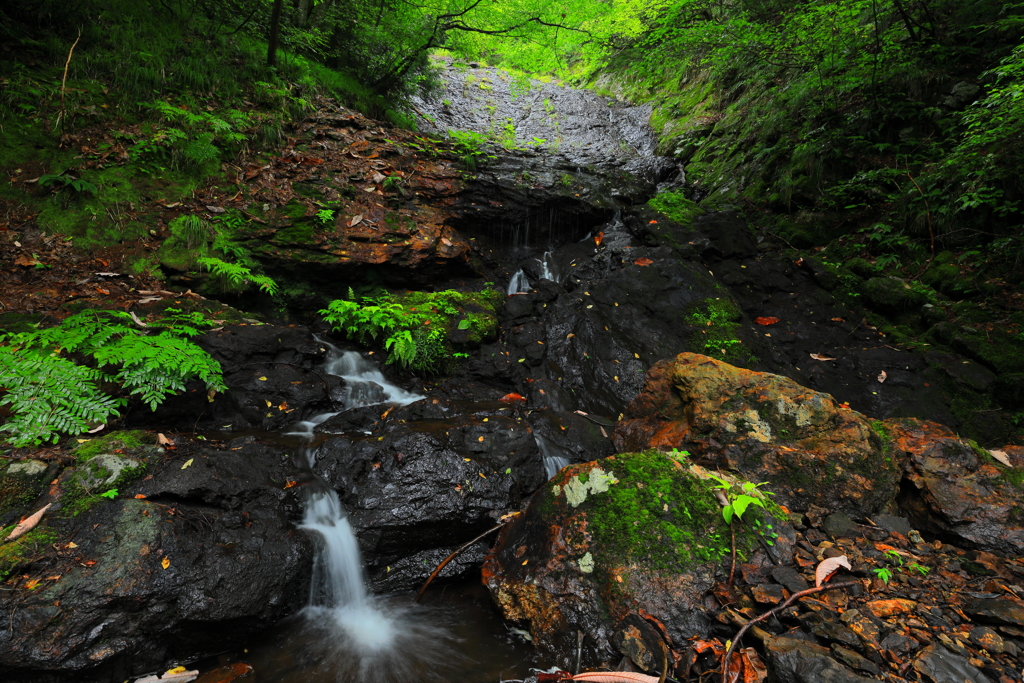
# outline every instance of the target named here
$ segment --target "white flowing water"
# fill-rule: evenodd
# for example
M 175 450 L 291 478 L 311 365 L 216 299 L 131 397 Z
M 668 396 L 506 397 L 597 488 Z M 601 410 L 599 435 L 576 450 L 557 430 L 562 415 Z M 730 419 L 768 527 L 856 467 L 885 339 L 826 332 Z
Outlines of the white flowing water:
M 302 655 L 315 662 L 316 680 L 328 680 L 340 683 L 396 683 L 404 679 L 435 680 L 448 663 L 457 659 L 450 650 L 452 636 L 426 612 L 409 604 L 374 597 L 368 592 L 358 542 L 336 491 L 314 474 L 305 504 L 304 518 L 300 528 L 313 532 L 318 540 L 308 606 L 301 612 L 305 619 Z M 425 397 L 404 390 L 388 382 L 380 371 L 355 351 L 343 352 L 331 345 L 321 341 L 329 349 L 324 371 L 346 380 L 342 403 L 346 409 L 382 404 L 406 405 Z M 292 434 L 304 435 L 311 440 L 315 426 L 337 413 L 325 413 L 298 424 Z M 311 471 L 314 464 L 314 450 L 308 447 L 304 454 Z
M 507 295 L 511 296 L 511 295 L 529 292 L 531 288 L 529 281 L 523 269 L 519 269 L 511 278 L 507 290 Z
M 540 279 L 546 279 L 558 283 L 558 275 L 556 266 L 553 257 L 553 251 L 548 251 L 543 254 L 542 258 L 538 259 L 541 267 L 541 270 L 539 275 Z
M 549 441 L 535 432 L 534 437 L 542 455 L 547 477 L 549 479 L 556 475 L 560 470 L 570 464 L 570 460 L 565 451 Z

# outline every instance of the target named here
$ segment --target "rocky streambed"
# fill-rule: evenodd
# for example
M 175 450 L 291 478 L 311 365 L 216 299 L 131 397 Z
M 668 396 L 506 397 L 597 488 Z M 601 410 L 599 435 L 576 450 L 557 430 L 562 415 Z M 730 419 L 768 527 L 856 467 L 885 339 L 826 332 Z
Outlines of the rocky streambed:
M 53 503 L 42 525 L 0 549 L 5 575 L 0 613 L 0 668 L 8 681 L 121 680 L 228 651 L 224 664 L 243 663 L 247 642 L 308 604 L 320 543 L 302 525 L 311 490 L 335 491 L 363 556 L 367 584 L 377 593 L 399 596 L 421 585 L 443 559 L 469 543 L 439 574 L 439 582 L 482 578 L 503 618 L 537 647 L 539 666 L 623 668 L 693 680 L 714 670 L 739 626 L 809 586 L 818 562 L 844 554 L 849 565 L 834 581 L 854 581 L 852 590 L 820 592 L 760 623 L 734 660 L 759 681 L 766 663 L 776 680 L 1020 680 L 1024 642 L 1024 513 L 1019 503 L 1024 453 L 993 438 L 978 444 L 951 431 L 968 427 L 956 402 L 997 385 L 991 368 L 949 349 L 924 355 L 897 348 L 835 297 L 835 273 L 809 256 L 798 258 L 753 235 L 739 212 L 698 210 L 676 221 L 643 205 L 659 182 L 673 182 L 674 164 L 656 160 L 634 167 L 648 139 L 608 132 L 589 98 L 569 125 L 605 141 L 587 169 L 576 156 L 550 158 L 539 149 L 505 151 L 467 177 L 452 158 L 427 161 L 407 152 L 414 139 L 346 112 L 323 113 L 303 123 L 291 151 L 245 173 L 254 190 L 245 240 L 274 275 L 323 283 L 327 297 L 364 277 L 421 287 L 512 290 L 495 310 L 495 331 L 466 345 L 467 357 L 447 376 L 417 376 L 388 370 L 355 396 L 368 371 L 329 372 L 332 353 L 374 366 L 383 349 L 354 347 L 321 325 L 226 324 L 199 341 L 222 365 L 229 391 L 213 397 L 195 387 L 151 413 L 133 409 L 120 426 L 139 430 L 83 439 L 56 451 L 15 452 L 2 471 L 2 526 Z M 730 529 L 713 490 L 725 486 L 725 499 L 756 498 Z M 313 199 L 331 195 L 347 203 L 329 225 L 315 219 Z M 373 680 L 367 671 L 318 673 L 326 680 Z M 638 115 L 604 105 L 610 123 L 624 126 Z M 403 170 L 404 190 L 386 192 L 381 176 Z M 575 148 L 564 140 L 558 154 L 589 154 L 585 136 Z M 533 131 L 531 118 L 508 113 L 517 131 Z M 419 400 L 388 401 L 393 385 Z M 548 96 L 539 88 L 531 105 L 538 116 Z M 478 536 L 502 523 L 498 538 Z M 429 677 L 421 666 L 400 674 Z

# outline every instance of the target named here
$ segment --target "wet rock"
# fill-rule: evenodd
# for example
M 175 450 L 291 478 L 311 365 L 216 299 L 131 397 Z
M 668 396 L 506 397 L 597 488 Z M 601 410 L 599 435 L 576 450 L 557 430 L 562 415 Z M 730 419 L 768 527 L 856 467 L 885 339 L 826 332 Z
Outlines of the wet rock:
M 810 586 L 807 581 L 795 568 L 788 566 L 778 566 L 772 569 L 771 574 L 773 579 L 787 588 L 792 593 L 798 592 L 806 589 Z
M 766 641 L 765 648 L 771 668 L 780 683 L 865 683 L 871 679 L 857 675 L 831 657 L 829 649 L 796 639 L 781 637 L 774 637 Z
M 998 598 L 984 598 L 969 600 L 964 607 L 964 611 L 970 615 L 991 623 L 1011 625 L 1024 626 L 1024 601 L 1006 597 Z
M 779 502 L 793 509 L 804 509 L 813 504 L 856 516 L 869 516 L 889 504 L 895 496 L 901 465 L 896 452 L 889 454 L 871 422 L 865 416 L 839 406 L 831 396 L 803 388 L 788 378 L 744 370 L 698 354 L 684 353 L 651 369 L 644 391 L 629 408 L 614 437 L 619 450 L 653 447 L 685 449 L 716 466 L 738 471 L 751 481 L 768 481 Z
M 16 475 L 24 477 L 35 477 L 45 472 L 47 468 L 46 463 L 36 460 L 21 460 L 23 461 L 14 462 L 7 466 L 5 471 L 5 475 Z
M 343 396 L 341 380 L 321 372 L 327 349 L 308 329 L 267 325 L 232 325 L 197 338 L 196 342 L 221 364 L 228 392 L 210 396 L 199 382 L 190 383 L 185 393 L 170 397 L 152 413 L 148 408 L 131 412 L 126 419 L 128 425 L 150 426 L 165 430 L 173 427 L 190 432 L 197 427 L 237 430 L 251 428 L 283 431 L 296 422 L 333 409 Z
M 835 537 L 854 537 L 860 534 L 861 530 L 860 526 L 843 513 L 834 513 L 827 516 L 823 523 L 823 530 L 829 535 Z
M 974 666 L 964 657 L 950 652 L 940 645 L 934 644 L 924 649 L 918 657 L 913 661 L 913 669 L 933 683 L 962 683 L 967 680 L 973 683 L 991 683 L 989 678 Z
M 918 420 L 906 419 L 886 422 L 894 437 L 893 446 L 908 454 L 906 479 L 913 487 L 904 487 L 901 501 L 918 529 L 957 537 L 982 550 L 1019 555 L 1024 552 L 1024 515 L 1019 504 L 1020 489 L 1007 479 L 985 451 L 974 444 L 958 438 L 947 428 Z
M 1000 654 L 1007 653 L 1013 656 L 1019 655 L 1019 650 L 1014 643 L 1003 638 L 995 631 L 989 627 L 979 626 L 972 629 L 969 634 L 970 641 L 992 654 Z
M 696 635 L 707 636 L 711 622 L 702 598 L 714 585 L 716 571 L 728 553 L 728 532 L 706 481 L 699 476 L 702 471 L 653 451 L 641 454 L 623 454 L 565 468 L 534 495 L 526 512 L 504 530 L 484 566 L 484 579 L 506 619 L 526 625 L 540 648 L 561 664 L 574 662 L 577 630 L 587 635 L 584 662 L 599 661 L 613 650 L 612 636 L 619 621 L 637 612 L 662 622 L 672 643 L 681 643 Z M 763 552 L 747 534 L 738 534 L 737 543 L 763 562 Z M 783 525 L 773 519 L 774 526 L 784 532 Z
M 297 498 L 284 488 L 291 469 L 281 450 L 253 443 L 237 451 L 202 451 L 191 456 L 191 465 L 183 469 L 181 458 L 155 468 L 151 476 L 127 488 L 118 499 L 100 502 L 76 517 L 52 518 L 64 539 L 75 539 L 72 547 L 64 540 L 47 570 L 56 576 L 39 589 L 3 591 L 0 604 L 7 617 L 0 626 L 0 640 L 8 645 L 0 652 L 0 671 L 14 679 L 41 680 L 35 668 L 78 680 L 121 679 L 156 668 L 172 657 L 185 661 L 225 650 L 304 603 L 311 558 L 311 544 L 289 521 L 300 513 Z
M 19 516 L 28 512 L 27 508 L 40 496 L 47 481 L 46 475 L 50 471 L 48 466 L 43 462 L 35 460 L 24 460 L 11 463 L 0 471 L 0 525 L 5 526 L 18 521 Z
M 877 277 L 867 280 L 862 286 L 862 292 L 867 300 L 874 307 L 889 312 L 898 313 L 913 308 L 917 308 L 927 302 L 927 294 L 911 287 L 907 282 L 895 277 Z
M 856 670 L 877 676 L 881 674 L 881 670 L 878 666 L 855 651 L 837 644 L 832 644 L 831 649 L 835 657 L 848 666 Z
M 912 530 L 912 526 L 907 518 L 895 516 L 887 513 L 880 513 L 871 518 L 873 522 L 886 531 L 898 533 L 905 536 Z

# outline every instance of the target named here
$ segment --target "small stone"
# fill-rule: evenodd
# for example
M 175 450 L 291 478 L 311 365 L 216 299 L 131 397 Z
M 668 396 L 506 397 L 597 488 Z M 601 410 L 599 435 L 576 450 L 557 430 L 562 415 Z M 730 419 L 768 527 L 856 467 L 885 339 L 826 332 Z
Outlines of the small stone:
M 764 583 L 751 588 L 751 592 L 754 599 L 757 603 L 776 605 L 782 602 L 785 598 L 783 586 L 771 583 Z
M 910 600 L 900 599 L 890 599 L 888 600 L 877 600 L 868 602 L 865 606 L 871 613 L 880 618 L 887 617 L 897 614 L 909 613 L 914 612 L 918 604 Z
M 906 536 L 913 530 L 908 519 L 883 513 L 872 517 L 872 520 L 880 527 L 891 533 L 894 532 Z
M 845 514 L 840 512 L 830 514 L 824 519 L 822 527 L 825 532 L 830 536 L 835 537 L 855 537 L 861 534 L 860 526 L 851 519 Z
M 856 633 L 846 626 L 839 622 L 824 620 L 812 626 L 811 631 L 814 635 L 825 640 L 834 642 L 853 647 L 860 647 L 861 642 Z
M 934 644 L 924 649 L 921 654 L 913 663 L 913 668 L 934 683 L 963 683 L 967 681 L 974 683 L 991 683 L 990 679 L 969 662 L 967 658 L 950 652 L 940 645 Z
M 795 568 L 788 566 L 781 565 L 774 568 L 771 573 L 772 578 L 793 593 L 801 591 L 809 588 L 809 583 Z
M 835 657 L 853 669 L 862 671 L 877 676 L 881 675 L 881 669 L 876 665 L 853 650 L 840 646 L 842 645 L 834 644 L 830 647 Z
M 1006 653 L 1016 656 L 1018 652 L 1018 648 L 1011 642 L 1005 640 L 990 627 L 979 626 L 972 629 L 969 634 L 969 637 L 972 642 L 992 654 L 1001 654 Z
M 895 633 L 891 633 L 884 638 L 880 644 L 882 648 L 898 655 L 903 656 L 918 649 L 921 645 L 916 639 Z

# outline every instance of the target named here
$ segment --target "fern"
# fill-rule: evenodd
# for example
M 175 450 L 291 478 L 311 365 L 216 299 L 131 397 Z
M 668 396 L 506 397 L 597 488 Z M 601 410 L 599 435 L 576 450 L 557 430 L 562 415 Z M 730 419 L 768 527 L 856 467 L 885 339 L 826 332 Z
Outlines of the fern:
M 396 362 L 405 367 L 411 366 L 417 357 L 417 346 L 413 338 L 412 332 L 408 330 L 402 330 L 388 338 L 385 343 L 385 348 L 391 352 L 388 363 Z
M 205 257 L 196 260 L 200 265 L 208 268 L 212 273 L 224 277 L 233 285 L 243 290 L 251 284 L 256 285 L 259 289 L 272 296 L 278 292 L 279 286 L 273 279 L 267 276 L 253 273 L 250 268 L 239 264 L 229 263 L 217 258 Z
M 75 434 L 84 432 L 96 422 L 105 422 L 111 415 L 116 415 L 124 400 L 105 395 L 95 387 L 102 374 L 94 369 L 79 365 L 57 354 L 33 349 L 19 349 L 9 346 L 0 346 L 0 386 L 7 391 L 0 400 L 0 406 L 9 406 L 11 416 L 0 430 L 13 434 L 12 443 L 16 446 L 38 445 L 48 440 L 57 441 L 59 432 Z
M 6 391 L 0 401 L 0 406 L 9 406 L 11 416 L 0 430 L 11 434 L 14 446 L 37 445 L 48 440 L 56 441 L 61 433 L 76 434 L 85 431 L 95 423 L 108 421 L 126 403 L 126 399 L 107 395 L 99 388 L 105 383 L 116 383 L 131 396 L 137 396 L 154 410 L 167 396 L 184 390 L 186 381 L 197 377 L 211 390 L 225 391 L 219 363 L 187 338 L 201 334 L 201 328 L 212 325 L 200 314 L 168 309 L 168 317 L 140 327 L 130 314 L 120 311 L 84 311 L 69 317 L 60 326 L 0 337 L 0 381 L 0 387 Z

